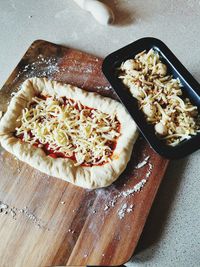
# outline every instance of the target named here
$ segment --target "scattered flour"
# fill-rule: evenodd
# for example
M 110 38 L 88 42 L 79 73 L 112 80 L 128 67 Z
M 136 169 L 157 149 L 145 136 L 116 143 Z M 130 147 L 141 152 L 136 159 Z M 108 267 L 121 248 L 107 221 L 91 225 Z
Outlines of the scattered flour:
M 147 156 L 142 162 L 138 163 L 135 167 L 135 169 L 139 169 L 146 165 L 147 164 L 150 157 L 151 156 Z
M 96 86 L 96 89 L 101 90 L 113 90 L 111 86 Z
M 25 215 L 25 217 L 26 217 L 31 221 L 37 226 L 40 228 L 41 228 L 45 227 L 42 225 L 42 221 L 36 217 L 33 213 L 31 213 L 27 207 L 23 207 L 25 208 L 19 210 L 21 213 Z
M 5 214 L 7 214 L 9 210 L 8 205 L 4 204 L 5 203 L 0 202 L 0 213 Z
M 133 187 L 134 188 L 129 189 L 126 191 L 121 192 L 120 195 L 124 196 L 125 197 L 126 197 L 135 193 L 141 191 L 141 190 L 146 183 L 147 181 L 147 179 L 143 179 L 138 183 Z
M 104 211 L 105 211 L 109 209 L 110 208 L 106 205 L 105 204 Z
M 148 169 L 144 178 L 142 179 L 131 188 L 114 194 L 107 203 L 105 203 L 103 210 L 107 212 L 110 209 L 114 207 L 116 203 L 119 198 L 123 198 L 125 199 L 139 192 L 140 192 L 147 182 L 149 177 L 150 177 L 153 167 L 153 166 L 149 161 L 149 157 L 148 155 L 145 159 L 136 166 L 138 169 L 141 168 L 147 164 L 148 164 Z M 129 207 L 127 203 L 124 203 L 120 208 L 118 211 L 118 217 L 121 219 L 123 219 L 127 213 L 133 211 L 133 207 L 132 203 Z
M 124 218 L 127 207 L 127 203 L 123 204 L 123 205 L 118 211 L 118 216 L 120 219 Z
M 126 204 L 125 202 L 120 209 L 118 211 L 118 216 L 120 220 L 124 218 L 127 212 L 128 213 L 129 213 L 133 211 L 134 205 L 132 204 L 128 206 L 127 202 Z
M 0 202 L 0 214 L 5 215 L 3 214 L 7 214 L 12 216 L 12 218 L 16 220 L 18 215 L 21 213 L 22 214 L 27 218 L 33 223 L 40 228 L 44 228 L 44 226 L 43 222 L 39 219 L 32 213 L 31 213 L 27 207 L 25 207 L 21 209 L 15 208 L 17 207 L 12 207 L 7 204 L 6 204 L 1 201 Z
M 50 80 L 54 74 L 60 71 L 58 66 L 57 59 L 54 57 L 43 57 L 43 55 L 39 55 L 37 58 L 37 60 L 24 66 L 24 67 L 20 72 L 19 70 L 18 74 L 14 80 L 14 81 L 18 79 L 18 78 L 22 76 L 27 79 L 27 78 L 36 77 L 34 76 L 41 77 L 48 77 Z

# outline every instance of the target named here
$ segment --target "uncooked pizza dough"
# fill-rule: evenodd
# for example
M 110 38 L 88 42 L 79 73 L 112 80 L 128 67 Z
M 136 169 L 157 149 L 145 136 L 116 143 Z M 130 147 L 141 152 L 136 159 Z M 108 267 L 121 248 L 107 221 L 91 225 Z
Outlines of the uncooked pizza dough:
M 32 78 L 27 80 L 22 84 L 21 88 L 12 99 L 5 114 L 0 122 L 0 141 L 3 147 L 18 158 L 44 173 L 57 177 L 81 187 L 92 189 L 107 186 L 114 182 L 124 170 L 130 158 L 133 146 L 138 135 L 136 125 L 125 109 L 119 102 L 92 92 L 89 92 L 68 84 L 63 84 L 44 78 Z

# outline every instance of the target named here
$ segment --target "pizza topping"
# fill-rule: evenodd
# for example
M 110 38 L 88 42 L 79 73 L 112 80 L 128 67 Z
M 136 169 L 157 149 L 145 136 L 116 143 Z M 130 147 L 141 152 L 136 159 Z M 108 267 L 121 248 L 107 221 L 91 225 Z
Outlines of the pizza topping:
M 120 124 L 115 114 L 109 115 L 98 110 L 84 106 L 80 102 L 65 98 L 57 97 L 45 97 L 41 95 L 40 96 L 34 97 L 27 107 L 22 110 L 22 114 L 18 119 L 21 123 L 20 127 L 16 128 L 16 136 L 20 138 L 24 141 L 36 146 L 40 147 L 50 156 L 54 158 L 59 157 L 66 157 L 76 161 L 75 166 L 82 165 L 86 166 L 99 165 L 103 164 L 109 161 L 115 148 L 117 139 L 120 134 Z
M 134 59 L 129 59 L 122 63 L 120 69 L 121 73 L 119 77 L 128 88 L 133 97 L 137 99 L 139 107 L 144 113 L 148 122 L 153 123 L 155 131 L 158 137 L 166 141 L 167 144 L 173 146 L 178 144 L 182 141 L 191 138 L 192 135 L 196 135 L 200 130 L 200 116 L 198 113 L 197 107 L 192 104 L 189 99 L 183 97 L 182 85 L 179 79 L 167 74 L 167 67 L 160 59 L 159 53 L 152 49 L 147 52 L 145 50 L 135 56 Z

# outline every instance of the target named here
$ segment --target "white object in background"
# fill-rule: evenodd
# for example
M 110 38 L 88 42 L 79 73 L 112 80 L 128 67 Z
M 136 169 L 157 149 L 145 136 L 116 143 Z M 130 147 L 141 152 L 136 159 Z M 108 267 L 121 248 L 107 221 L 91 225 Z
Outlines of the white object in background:
M 108 6 L 103 3 L 98 1 L 99 0 L 74 0 L 80 7 L 90 12 L 99 23 L 105 25 L 112 23 L 114 20 L 114 15 L 112 11 Z

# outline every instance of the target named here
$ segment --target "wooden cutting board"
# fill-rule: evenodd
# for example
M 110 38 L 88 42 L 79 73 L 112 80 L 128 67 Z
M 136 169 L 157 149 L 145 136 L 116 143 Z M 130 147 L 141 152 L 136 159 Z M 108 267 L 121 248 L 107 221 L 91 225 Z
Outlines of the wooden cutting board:
M 133 150 L 133 154 L 126 170 L 114 184 L 108 188 L 95 190 L 86 190 L 72 185 L 64 181 L 43 174 L 18 160 L 12 155 L 3 150 L 0 154 L 0 261 L 0 266 L 25 266 L 80 265 L 119 265 L 127 262 L 133 253 L 141 233 L 153 201 L 167 166 L 168 162 L 153 151 L 143 138 L 139 138 Z M 115 94 L 101 72 L 102 59 L 84 53 L 73 49 L 54 44 L 41 40 L 37 40 L 30 47 L 3 87 L 0 93 L 0 110 L 5 111 L 12 93 L 18 89 L 23 80 L 32 76 L 46 77 L 78 86 L 87 90 L 98 92 L 106 96 L 117 98 Z M 144 162 L 145 157 L 149 157 L 146 164 L 142 164 L 136 168 L 139 163 Z M 141 190 L 136 192 L 136 188 Z

